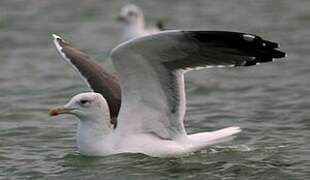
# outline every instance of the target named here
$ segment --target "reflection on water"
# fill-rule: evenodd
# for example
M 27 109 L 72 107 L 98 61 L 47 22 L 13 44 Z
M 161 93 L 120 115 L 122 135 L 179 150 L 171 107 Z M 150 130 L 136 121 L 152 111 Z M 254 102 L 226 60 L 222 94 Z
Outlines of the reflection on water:
M 232 142 L 180 158 L 161 159 L 148 157 L 140 154 L 125 154 L 99 158 L 91 158 L 82 156 L 76 152 L 75 141 L 76 119 L 70 116 L 63 116 L 56 120 L 48 117 L 47 109 L 52 106 L 64 104 L 72 95 L 89 90 L 69 66 L 63 63 L 52 44 L 51 34 L 56 33 L 63 36 L 76 46 L 87 52 L 110 70 L 114 71 L 107 54 L 119 41 L 119 26 L 114 19 L 119 10 L 125 3 L 121 1 L 111 1 L 93 0 L 76 2 L 72 0 L 60 1 L 42 1 L 38 0 L 18 1 L 2 0 L 0 4 L 0 159 L 0 179 L 99 179 L 214 179 L 309 179 L 309 143 L 310 117 L 307 112 L 310 107 L 309 99 L 310 75 L 309 52 L 310 2 L 305 0 L 247 1 L 235 0 L 229 1 L 207 1 L 203 0 L 191 1 L 182 0 L 164 1 L 133 1 L 144 9 L 148 21 L 153 22 L 162 18 L 167 29 L 191 29 L 229 30 L 251 32 L 281 43 L 282 47 L 289 55 L 286 60 L 248 68 L 210 69 L 186 74 L 188 105 L 186 125 L 190 133 L 222 128 L 227 126 L 240 125 L 244 131 Z

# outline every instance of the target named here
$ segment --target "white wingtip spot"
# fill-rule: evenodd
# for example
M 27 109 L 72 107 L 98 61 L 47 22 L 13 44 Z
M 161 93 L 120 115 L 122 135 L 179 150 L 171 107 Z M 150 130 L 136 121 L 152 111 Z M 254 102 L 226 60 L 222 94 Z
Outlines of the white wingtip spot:
M 72 64 L 70 59 L 68 58 L 67 57 L 63 51 L 62 52 L 63 48 L 60 44 L 58 40 L 60 39 L 62 41 L 64 40 L 59 36 L 55 34 L 51 35 L 55 38 L 54 39 L 53 41 L 55 46 L 57 50 L 60 54 L 68 63 Z M 72 67 L 76 68 L 75 66 Z
M 61 39 L 61 37 L 55 34 L 53 34 L 51 35 L 55 38 L 54 39 L 60 38 L 58 39 Z
M 254 40 L 255 38 L 255 36 L 248 34 L 244 34 L 243 37 L 243 39 L 250 42 Z
M 242 66 L 246 65 L 247 61 L 243 61 L 240 65 Z
M 204 68 L 211 69 L 209 68 L 214 68 L 216 66 L 212 65 L 208 65 Z
M 60 37 L 55 34 L 53 34 L 54 40 L 53 41 L 55 45 L 57 50 L 58 50 L 61 55 L 63 55 L 62 51 L 62 47 L 60 45 L 58 41 L 58 39 L 62 39 Z

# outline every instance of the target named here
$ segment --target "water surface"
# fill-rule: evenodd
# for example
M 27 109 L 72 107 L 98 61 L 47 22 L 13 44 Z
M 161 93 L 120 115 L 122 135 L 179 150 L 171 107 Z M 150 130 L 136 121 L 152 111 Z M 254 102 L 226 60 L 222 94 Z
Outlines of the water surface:
M 189 133 L 213 130 L 229 126 L 241 126 L 243 131 L 234 141 L 207 149 L 182 158 L 153 158 L 138 154 L 131 155 L 125 154 L 99 158 L 91 158 L 82 156 L 76 152 L 75 137 L 77 119 L 71 116 L 64 116 L 57 118 L 50 118 L 47 113 L 48 108 L 66 103 L 71 96 L 89 90 L 74 70 L 63 62 L 53 46 L 51 34 L 57 33 L 96 59 L 113 73 L 113 68 L 107 54 L 119 41 L 119 26 L 115 21 L 115 16 L 125 2 L 117 0 L 113 1 L 96 0 L 80 1 L 71 0 L 61 1 L 35 0 L 1 0 L 0 5 L 0 144 L 0 179 L 167 179 L 206 179 L 210 180 L 225 179 L 310 179 L 310 117 L 309 113 L 310 65 L 310 31 L 310 2 L 306 0 L 259 0 L 232 0 L 228 1 L 184 0 L 133 1 L 144 9 L 148 22 L 152 23 L 161 18 L 168 29 L 191 29 L 228 30 L 250 32 L 281 43 L 281 48 L 289 54 L 285 60 L 247 68 L 213 69 L 191 72 L 186 75 L 187 106 L 186 125 Z

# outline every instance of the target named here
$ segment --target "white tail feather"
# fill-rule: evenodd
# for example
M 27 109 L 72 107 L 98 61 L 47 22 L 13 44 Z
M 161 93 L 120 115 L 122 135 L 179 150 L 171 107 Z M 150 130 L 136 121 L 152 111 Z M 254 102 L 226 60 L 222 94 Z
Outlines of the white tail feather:
M 241 131 L 240 127 L 230 127 L 226 128 L 211 132 L 199 133 L 187 136 L 189 137 L 189 139 L 194 146 L 194 148 L 198 150 L 199 149 L 216 144 L 228 141 L 233 139 L 233 135 L 237 134 L 237 133 L 241 132 Z

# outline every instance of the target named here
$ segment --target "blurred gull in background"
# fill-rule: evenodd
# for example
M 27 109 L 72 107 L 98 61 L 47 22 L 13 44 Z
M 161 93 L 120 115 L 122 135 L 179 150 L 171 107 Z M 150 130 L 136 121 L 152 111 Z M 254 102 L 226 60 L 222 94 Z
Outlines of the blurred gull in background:
M 130 4 L 128 5 L 127 5 L 122 8 L 117 20 L 123 24 L 123 32 L 121 40 L 124 41 L 130 40 L 130 39 L 147 35 L 159 32 L 159 31 L 163 30 L 163 25 L 161 21 L 158 21 L 155 26 L 149 27 L 145 27 L 145 22 L 144 15 L 141 9 L 135 5 L 131 4 Z

